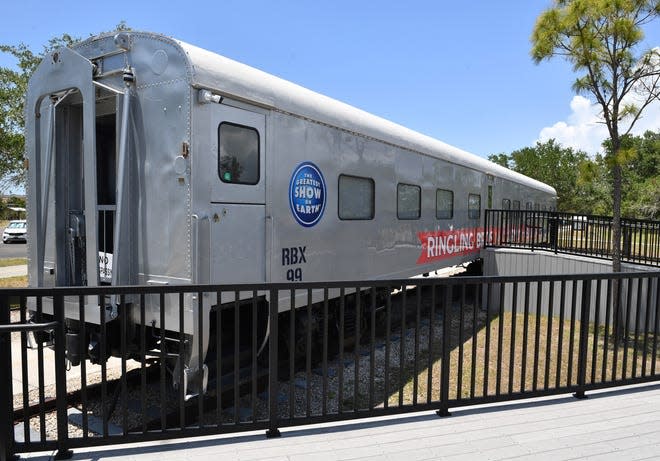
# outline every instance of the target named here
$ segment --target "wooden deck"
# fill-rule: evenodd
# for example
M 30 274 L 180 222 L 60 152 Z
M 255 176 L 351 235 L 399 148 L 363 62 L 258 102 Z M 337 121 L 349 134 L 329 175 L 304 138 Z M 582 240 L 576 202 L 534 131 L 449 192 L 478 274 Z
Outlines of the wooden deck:
M 76 450 L 73 460 L 98 460 L 125 459 L 145 461 L 203 460 L 207 459 L 285 461 L 311 460 L 315 461 L 336 460 L 489 460 L 509 459 L 558 460 L 578 459 L 599 460 L 623 460 L 660 459 L 660 383 L 588 393 L 587 400 L 577 400 L 570 396 L 535 399 L 511 403 L 454 409 L 451 417 L 442 419 L 430 412 L 393 417 L 284 429 L 280 439 L 265 439 L 264 432 L 171 441 L 158 443 L 104 447 L 92 450 Z M 44 460 L 51 459 L 51 453 L 21 455 L 22 459 Z

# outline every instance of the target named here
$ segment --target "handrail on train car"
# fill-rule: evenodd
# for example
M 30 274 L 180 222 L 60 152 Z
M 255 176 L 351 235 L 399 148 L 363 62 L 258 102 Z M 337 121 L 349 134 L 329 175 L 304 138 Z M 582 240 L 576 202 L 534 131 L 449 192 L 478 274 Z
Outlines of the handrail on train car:
M 127 87 L 123 97 L 123 104 L 121 116 L 121 124 L 117 172 L 117 189 L 116 206 L 114 228 L 114 239 L 113 246 L 114 258 L 112 276 L 112 285 L 119 285 L 124 284 L 128 281 L 123 277 L 119 278 L 126 266 L 124 260 L 123 247 L 125 239 L 123 231 L 125 227 L 123 220 L 126 219 L 125 207 L 127 170 L 127 164 L 129 132 L 129 120 L 131 108 L 131 94 L 130 89 L 131 85 L 134 81 L 134 77 L 130 68 L 124 69 L 124 81 Z

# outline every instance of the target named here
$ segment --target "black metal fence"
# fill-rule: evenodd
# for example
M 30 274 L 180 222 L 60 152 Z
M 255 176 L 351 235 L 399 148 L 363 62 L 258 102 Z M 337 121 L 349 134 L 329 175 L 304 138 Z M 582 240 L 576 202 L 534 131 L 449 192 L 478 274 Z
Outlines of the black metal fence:
M 613 244 L 612 217 L 573 214 L 560 212 L 521 210 L 487 210 L 485 220 L 486 231 L 493 235 L 492 240 L 487 241 L 485 246 L 547 250 L 567 254 L 582 255 L 611 260 Z M 623 261 L 643 265 L 660 266 L 660 221 L 654 221 L 622 218 L 621 257 Z
M 446 416 L 452 407 L 574 392 L 578 398 L 591 389 L 659 380 L 658 336 L 660 332 L 660 272 L 649 273 L 522 277 L 471 277 L 360 282 L 214 286 L 13 289 L 0 291 L 0 368 L 6 370 L 0 384 L 0 458 L 4 461 L 16 453 L 56 449 L 64 457 L 72 448 L 262 429 L 274 437 L 280 427 L 434 409 Z M 93 356 L 100 366 L 83 361 L 78 366 L 67 366 L 66 355 Z M 195 397 L 186 392 L 206 381 L 206 393 Z M 83 340 L 74 341 L 68 338 L 74 328 Z M 29 323 L 25 309 L 33 311 L 33 323 Z M 23 382 L 12 389 L 13 377 Z M 13 301 L 20 309 L 9 312 Z M 105 362 L 110 353 L 118 357 Z M 54 381 L 47 377 L 54 368 Z M 207 349 L 206 356 L 194 352 Z

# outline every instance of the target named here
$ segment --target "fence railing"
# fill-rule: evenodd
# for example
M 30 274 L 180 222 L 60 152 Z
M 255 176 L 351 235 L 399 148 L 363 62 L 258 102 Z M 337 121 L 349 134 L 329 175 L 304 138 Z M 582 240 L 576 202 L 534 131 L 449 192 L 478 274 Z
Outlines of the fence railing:
M 434 409 L 446 416 L 452 407 L 566 393 L 581 395 L 592 389 L 658 380 L 660 376 L 658 345 L 660 330 L 660 272 L 648 273 L 520 277 L 474 277 L 355 282 L 212 286 L 15 289 L 0 291 L 0 367 L 6 371 L 0 385 L 0 458 L 4 461 L 21 452 L 56 450 L 63 456 L 72 448 L 262 429 L 274 437 L 280 427 Z M 181 383 L 207 367 L 206 393 L 191 398 Z M 99 366 L 85 361 L 68 366 L 65 354 L 93 355 Z M 90 303 L 97 303 L 98 324 L 87 322 Z M 116 299 L 116 315 L 105 315 L 108 299 Z M 67 339 L 72 328 L 90 342 Z M 75 304 L 79 322 L 64 318 Z M 208 343 L 206 356 L 194 354 Z M 28 322 L 26 307 L 33 311 L 33 323 Z M 19 309 L 10 313 L 12 298 Z M 12 389 L 13 377 L 23 382 Z
M 597 216 L 545 211 L 517 210 L 487 210 L 485 220 L 486 231 L 492 233 L 493 239 L 486 242 L 486 246 L 548 250 L 557 253 L 580 255 L 605 259 L 612 259 L 613 244 L 612 217 Z M 660 221 L 655 221 L 621 218 L 621 261 L 644 265 L 660 266 Z

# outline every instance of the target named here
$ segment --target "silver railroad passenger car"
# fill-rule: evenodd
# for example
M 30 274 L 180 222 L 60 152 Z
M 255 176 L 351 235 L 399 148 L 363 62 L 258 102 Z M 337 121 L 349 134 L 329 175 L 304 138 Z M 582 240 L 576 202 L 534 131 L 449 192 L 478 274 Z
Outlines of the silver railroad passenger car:
M 377 279 L 407 277 L 475 259 L 484 238 L 482 225 L 485 208 L 554 208 L 555 189 L 441 142 L 227 58 L 165 36 L 137 31 L 93 37 L 75 46 L 49 53 L 30 79 L 26 110 L 27 155 L 29 162 L 29 282 L 32 287 L 96 285 L 148 285 Z M 90 329 L 99 324 L 99 300 L 89 298 L 85 310 Z M 190 367 L 207 353 L 191 340 Z M 159 326 L 159 307 L 148 305 L 147 324 Z M 189 335 L 203 334 L 205 346 L 210 332 L 195 332 L 197 322 L 185 321 Z M 187 315 L 197 319 L 192 296 L 185 299 Z M 167 324 L 178 328 L 178 312 L 167 312 Z M 107 318 L 117 317 L 117 303 L 106 304 Z M 78 317 L 78 306 L 70 305 L 66 315 L 74 322 Z M 139 313 L 131 313 L 134 322 L 140 322 Z

